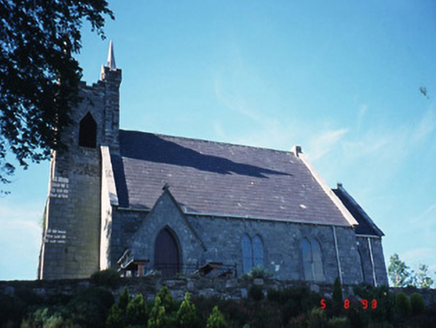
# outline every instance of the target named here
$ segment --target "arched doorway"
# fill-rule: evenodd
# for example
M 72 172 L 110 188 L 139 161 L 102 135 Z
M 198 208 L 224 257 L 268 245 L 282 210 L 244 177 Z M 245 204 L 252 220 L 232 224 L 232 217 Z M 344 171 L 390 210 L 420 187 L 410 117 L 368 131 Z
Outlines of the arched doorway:
M 173 234 L 169 231 L 168 227 L 161 230 L 156 239 L 155 246 L 155 259 L 154 257 L 155 269 L 156 269 L 161 271 L 163 276 L 171 276 L 177 274 L 180 270 L 179 248 L 176 240 Z

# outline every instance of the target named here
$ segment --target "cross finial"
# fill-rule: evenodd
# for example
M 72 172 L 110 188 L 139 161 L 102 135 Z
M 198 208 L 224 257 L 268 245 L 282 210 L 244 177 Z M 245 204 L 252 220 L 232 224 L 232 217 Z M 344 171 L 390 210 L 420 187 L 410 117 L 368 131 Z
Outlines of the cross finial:
M 113 46 L 113 41 L 111 40 L 110 42 L 108 56 L 107 63 L 106 67 L 110 68 L 111 70 L 115 70 L 116 68 L 114 53 Z

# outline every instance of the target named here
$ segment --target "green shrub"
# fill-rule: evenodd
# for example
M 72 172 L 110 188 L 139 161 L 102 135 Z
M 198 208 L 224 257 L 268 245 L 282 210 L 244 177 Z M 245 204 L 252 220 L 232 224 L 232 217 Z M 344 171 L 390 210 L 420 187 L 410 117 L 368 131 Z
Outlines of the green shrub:
M 18 325 L 21 321 L 21 319 L 24 315 L 25 311 L 25 304 L 16 298 L 9 295 L 0 295 L 0 327 L 5 327 L 14 323 Z
M 327 319 L 324 310 L 323 310 L 319 308 L 314 308 L 310 311 L 309 311 L 307 320 L 308 326 L 306 327 L 311 328 L 326 328 L 327 326 Z
M 105 269 L 107 270 L 98 271 L 91 275 L 91 281 L 97 286 L 105 287 L 110 288 L 116 288 L 120 285 L 121 278 L 118 272 L 115 271 L 110 269 Z
M 165 308 L 162 304 L 161 300 L 159 296 L 156 296 L 155 299 L 154 305 L 151 311 L 147 327 L 150 328 L 159 328 L 166 327 L 167 321 L 166 313 L 165 312 Z
M 333 289 L 332 299 L 334 303 L 339 304 L 341 307 L 343 301 L 342 290 L 339 278 L 336 278 L 334 282 Z
M 405 317 L 410 315 L 411 311 L 411 305 L 410 301 L 408 297 L 404 292 L 399 292 L 395 297 L 395 306 L 397 311 L 399 315 Z
M 243 278 L 254 279 L 267 279 L 272 277 L 273 275 L 272 273 L 262 266 L 259 265 L 259 266 L 253 268 L 247 273 L 243 276 Z
M 254 285 L 252 286 L 251 286 L 248 292 L 248 296 L 249 298 L 254 300 L 255 301 L 260 301 L 264 299 L 264 295 L 262 286 Z
M 300 314 L 302 315 L 299 315 L 290 319 L 289 323 L 289 327 L 292 328 L 306 328 L 307 326 L 307 316 L 304 314 Z
M 342 313 L 343 305 L 343 299 L 342 290 L 339 278 L 337 277 L 334 282 L 333 288 L 332 301 L 332 308 L 328 309 L 330 313 L 336 316 Z
M 423 313 L 425 309 L 424 300 L 422 295 L 416 292 L 415 292 L 410 295 L 411 310 L 412 314 L 415 315 Z
M 195 306 L 192 302 L 191 299 L 189 292 L 185 292 L 184 300 L 181 304 L 179 309 L 177 313 L 177 320 L 179 324 L 180 327 L 189 327 L 193 328 L 198 326 L 198 319 Z
M 170 314 L 169 313 L 175 310 L 175 303 L 173 298 L 167 286 L 164 286 L 158 293 L 155 297 L 159 297 L 161 301 L 161 305 L 164 306 L 166 313 Z
M 361 284 L 354 287 L 353 288 L 355 295 L 367 300 L 371 310 L 360 310 L 359 313 L 360 321 L 364 324 L 368 323 L 369 321 L 374 322 L 390 322 L 393 320 L 395 309 L 395 297 L 389 290 L 388 286 L 373 287 L 365 284 Z M 377 302 L 376 309 L 372 309 L 372 302 L 374 300 Z
M 127 307 L 126 316 L 126 322 L 131 325 L 140 325 L 144 324 L 144 326 L 147 322 L 147 316 L 145 304 L 144 299 L 142 294 L 138 294 L 137 296 L 130 301 Z
M 387 322 L 373 322 L 368 324 L 367 328 L 393 328 L 395 327 L 391 324 Z
M 127 307 L 131 299 L 128 291 L 127 287 L 124 287 L 123 293 L 120 296 L 118 301 L 118 305 L 121 310 L 125 313 L 126 313 L 127 309 Z
M 110 309 L 108 315 L 106 322 L 106 327 L 111 328 L 121 328 L 125 326 L 124 317 L 125 313 L 124 312 L 119 306 L 119 305 L 115 303 Z
M 76 293 L 67 306 L 67 315 L 71 318 L 74 323 L 82 327 L 91 327 L 93 328 L 104 327 L 109 310 L 114 303 L 114 298 L 111 292 L 105 289 L 97 288 L 93 287 Z
M 320 297 L 317 293 L 312 292 L 306 287 L 293 287 L 291 288 L 285 288 L 281 290 L 271 289 L 268 290 L 267 299 L 275 305 L 279 309 L 281 313 L 282 325 L 285 326 L 290 322 L 291 318 L 295 318 L 300 315 L 307 312 L 312 309 L 314 305 L 320 304 Z M 328 305 L 328 309 L 332 306 Z M 327 299 L 326 302 L 330 302 Z
M 218 306 L 215 306 L 212 311 L 212 312 L 207 321 L 207 328 L 227 328 L 227 324 L 221 312 L 219 311 Z
M 332 317 L 328 322 L 328 327 L 331 328 L 350 328 L 351 326 L 349 321 L 347 317 Z

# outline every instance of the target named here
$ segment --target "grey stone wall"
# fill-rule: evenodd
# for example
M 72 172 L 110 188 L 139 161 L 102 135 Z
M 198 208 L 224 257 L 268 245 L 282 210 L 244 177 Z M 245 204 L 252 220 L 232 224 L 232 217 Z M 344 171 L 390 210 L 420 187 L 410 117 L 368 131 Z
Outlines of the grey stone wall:
M 361 260 L 361 269 L 364 277 L 364 281 L 369 284 L 378 286 L 383 285 L 387 285 L 388 283 L 387 273 L 384 258 L 382 246 L 382 242 L 380 237 L 375 237 L 361 236 L 357 235 L 357 245 Z
M 371 238 L 372 249 L 374 261 L 377 285 L 388 285 L 388 280 L 386 267 L 384 259 L 384 255 L 382 246 L 382 242 L 381 238 L 373 238 L 372 240 Z
M 103 72 L 101 80 L 91 86 L 81 83 L 80 89 L 81 103 L 71 111 L 72 124 L 67 127 L 61 137 L 63 142 L 69 149 L 53 152 L 50 171 L 49 194 L 47 202 L 39 269 L 39 279 L 48 279 L 81 278 L 88 277 L 99 268 L 101 204 L 101 158 L 99 145 L 109 143 L 116 152 L 118 148 L 119 85 L 121 81 L 121 70 L 110 71 L 106 68 Z M 79 123 L 89 111 L 97 125 L 97 148 L 79 147 Z
M 119 288 L 112 290 L 115 296 L 121 295 L 125 285 L 131 295 L 143 294 L 147 300 L 154 300 L 155 296 L 163 286 L 168 286 L 173 297 L 179 301 L 183 299 L 184 294 L 188 291 L 194 296 L 215 297 L 223 299 L 239 299 L 247 297 L 248 292 L 251 286 L 256 285 L 261 286 L 265 293 L 269 289 L 275 289 L 280 290 L 289 287 L 299 287 L 306 286 L 311 290 L 325 297 L 331 297 L 333 290 L 333 285 L 324 283 L 310 283 L 302 281 L 263 280 L 258 280 L 254 281 L 241 279 L 236 279 L 189 277 L 168 278 L 156 277 L 145 277 L 141 278 L 123 278 Z M 93 283 L 88 279 L 75 279 L 71 280 L 20 281 L 0 281 L 0 295 L 27 295 L 32 292 L 43 297 L 47 297 L 59 295 L 70 295 L 76 292 L 93 286 Z M 426 306 L 431 307 L 436 306 L 436 289 L 396 288 L 390 288 L 390 292 L 396 294 L 400 292 L 404 292 L 410 296 L 413 292 L 417 292 L 423 295 Z M 353 285 L 342 285 L 344 298 L 353 297 Z
M 321 248 L 324 274 L 323 282 L 332 283 L 339 275 L 338 254 L 342 273 L 343 283 L 350 284 L 361 283 L 363 279 L 359 255 L 357 251 L 356 237 L 352 228 L 336 227 L 337 247 L 336 251 L 333 226 L 310 225 L 272 221 L 201 216 L 184 215 L 169 192 L 164 192 L 150 213 L 146 212 L 122 210 L 114 210 L 112 221 L 111 258 L 111 267 L 117 269 L 116 262 L 126 249 L 130 249 L 134 258 L 150 261 L 149 268 L 153 268 L 154 262 L 154 250 L 156 237 L 163 228 L 169 228 L 176 237 L 183 266 L 200 266 L 208 262 L 221 262 L 227 265 L 236 265 L 238 278 L 242 275 L 243 262 L 242 247 L 242 238 L 246 233 L 252 238 L 257 235 L 261 238 L 263 244 L 264 262 L 264 267 L 273 274 L 274 279 L 289 280 L 304 280 L 301 243 L 304 238 L 315 238 L 319 243 Z

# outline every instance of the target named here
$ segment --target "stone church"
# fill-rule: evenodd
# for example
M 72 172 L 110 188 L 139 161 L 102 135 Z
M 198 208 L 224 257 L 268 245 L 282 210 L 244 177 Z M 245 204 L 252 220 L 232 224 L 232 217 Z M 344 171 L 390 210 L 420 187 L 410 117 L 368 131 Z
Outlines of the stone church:
M 298 145 L 290 151 L 283 151 L 119 129 L 119 89 L 121 81 L 121 70 L 116 67 L 111 42 L 107 65 L 102 68 L 100 80 L 92 85 L 81 84 L 81 103 L 72 113 L 73 122 L 61 137 L 69 149 L 62 151 L 53 151 L 50 170 L 49 191 L 44 217 L 44 227 L 39 267 L 39 279 L 84 278 L 99 270 L 112 268 L 127 276 L 132 275 L 162 274 L 168 276 L 176 274 L 240 277 L 255 267 L 264 267 L 277 279 L 333 283 L 337 276 L 345 285 L 364 282 L 376 286 L 388 283 L 382 247 L 382 232 L 340 183 L 336 189 L 330 189 L 310 164 Z

